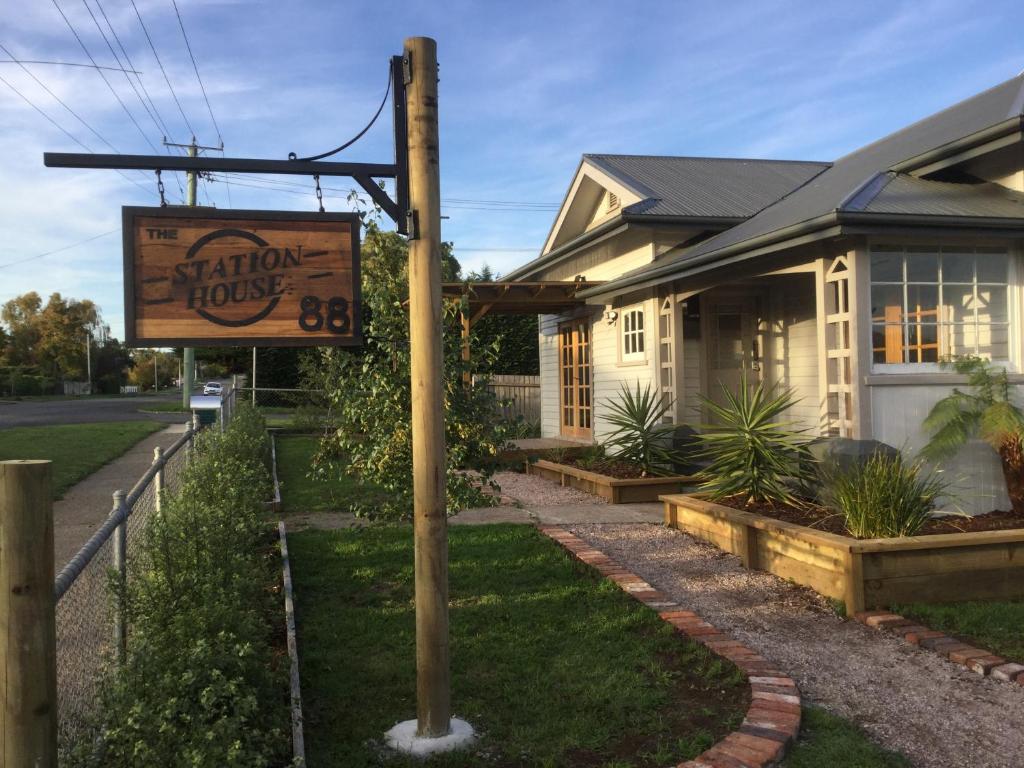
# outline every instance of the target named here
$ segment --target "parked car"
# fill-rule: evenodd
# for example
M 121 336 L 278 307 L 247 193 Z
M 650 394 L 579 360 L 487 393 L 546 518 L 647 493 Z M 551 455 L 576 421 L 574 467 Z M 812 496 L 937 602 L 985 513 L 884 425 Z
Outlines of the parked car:
M 203 394 L 206 395 L 221 396 L 223 393 L 223 386 L 218 382 L 212 381 L 206 383 L 203 388 Z

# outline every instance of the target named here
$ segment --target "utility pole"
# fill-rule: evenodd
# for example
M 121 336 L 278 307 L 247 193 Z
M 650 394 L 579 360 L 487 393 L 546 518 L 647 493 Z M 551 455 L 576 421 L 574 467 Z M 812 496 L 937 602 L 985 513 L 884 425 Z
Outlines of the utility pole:
M 91 334 L 87 329 L 86 334 L 86 346 L 87 368 L 87 384 L 88 394 L 92 394 L 91 391 Z
M 252 398 L 252 404 L 254 408 L 256 405 L 256 381 L 257 347 L 252 347 L 252 378 L 251 382 Z
M 184 377 L 181 381 L 181 408 L 187 411 L 190 405 L 191 390 L 196 379 L 196 350 L 192 347 L 184 347 L 181 351 L 184 358 L 182 366 L 184 370 Z M 188 158 L 198 158 L 200 150 L 214 150 L 218 152 L 223 151 L 224 145 L 216 146 L 201 146 L 197 143 L 195 135 L 189 144 L 176 144 L 164 138 L 164 146 L 179 146 L 188 152 Z M 190 208 L 196 208 L 196 187 L 199 181 L 199 174 L 195 171 L 188 171 L 186 175 L 188 180 L 188 189 L 184 204 Z
M 438 76 L 436 42 L 428 37 L 407 38 L 404 45 L 407 79 L 407 96 L 410 239 L 409 245 L 410 325 L 414 507 L 417 694 L 417 737 L 441 738 L 451 730 L 448 598 L 448 554 L 446 500 L 446 453 L 443 414 L 443 382 L 439 144 L 438 113 Z
M 155 392 L 159 392 L 158 369 L 158 360 L 157 358 L 158 350 L 154 349 L 153 352 L 154 376 L 154 388 Z

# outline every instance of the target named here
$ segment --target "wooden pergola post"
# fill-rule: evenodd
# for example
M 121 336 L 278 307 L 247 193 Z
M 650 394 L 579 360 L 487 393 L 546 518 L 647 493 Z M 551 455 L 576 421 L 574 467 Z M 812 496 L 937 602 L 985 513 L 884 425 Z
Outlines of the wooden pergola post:
M 461 358 L 467 369 L 463 372 L 463 384 L 467 387 L 471 386 L 472 382 L 472 377 L 469 369 L 469 365 L 471 358 L 471 341 L 472 319 L 467 308 L 464 306 L 460 313 L 461 321 Z

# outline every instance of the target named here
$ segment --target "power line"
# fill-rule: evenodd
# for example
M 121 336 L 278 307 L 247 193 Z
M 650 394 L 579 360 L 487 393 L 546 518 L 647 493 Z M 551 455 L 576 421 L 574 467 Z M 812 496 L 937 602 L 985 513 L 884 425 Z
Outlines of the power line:
M 0 75 L 0 82 L 6 85 L 17 95 L 31 107 L 55 127 L 71 139 L 71 140 L 90 153 L 94 153 L 94 151 L 72 134 L 65 128 L 33 102 L 12 84 Z M 117 171 L 121 176 L 131 183 L 148 192 L 147 188 L 128 176 L 122 171 Z M 64 105 L 70 112 L 70 108 Z M 48 92 L 53 93 L 46 89 Z
M 112 71 L 129 72 L 136 75 L 142 74 L 134 70 L 126 70 L 122 68 L 71 62 L 44 60 L 20 60 L 12 57 L 9 61 L 5 60 L 0 60 L 0 64 L 16 64 L 51 65 L 97 69 Z
M 138 122 L 117 93 L 101 69 L 97 68 L 96 70 L 140 134 L 153 151 L 158 154 L 158 151 L 146 135 L 142 129 Z M 80 37 L 77 31 L 68 18 L 56 0 L 50 0 L 57 10 L 87 56 L 94 65 L 99 66 Z
M 173 142 L 173 138 L 157 108 L 141 79 L 137 76 L 138 83 L 145 95 L 145 100 L 127 71 L 123 71 L 125 78 L 157 129 Z M 134 67 L 128 54 L 99 0 L 94 0 L 110 31 L 122 53 L 128 67 Z M 82 0 L 100 34 L 117 63 L 123 67 L 121 61 L 88 4 L 86 0 Z M 174 178 L 179 190 L 179 194 L 183 203 L 185 194 L 179 177 L 176 173 Z M 167 154 L 172 154 L 170 148 L 165 146 Z
M 186 46 L 198 81 L 212 121 L 217 133 L 218 142 L 223 145 L 223 141 L 219 127 L 216 120 L 204 85 L 190 44 L 176 0 L 171 0 L 173 5 Z
M 104 8 L 99 0 L 94 0 L 96 4 L 123 56 L 128 67 L 134 72 L 134 65 L 129 55 L 116 31 L 113 26 Z M 167 126 L 167 125 L 150 95 L 141 77 L 136 73 L 136 79 L 145 97 L 163 132 L 173 142 L 173 137 Z M 126 72 L 124 76 L 132 83 Z
M 135 0 L 130 0 L 141 27 L 149 44 L 150 48 L 159 67 L 175 103 L 190 134 L 195 137 L 196 133 L 186 115 L 168 76 L 146 26 L 136 5 Z
M 0 269 L 40 259 L 65 251 L 75 248 L 88 243 L 121 231 L 120 227 L 115 229 L 99 234 L 57 249 L 22 259 L 2 264 L 0 264 Z

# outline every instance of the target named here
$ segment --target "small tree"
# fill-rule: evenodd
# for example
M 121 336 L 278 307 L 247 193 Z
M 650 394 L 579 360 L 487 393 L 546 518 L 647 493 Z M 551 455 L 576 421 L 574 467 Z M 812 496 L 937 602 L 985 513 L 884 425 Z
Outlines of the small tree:
M 352 508 L 358 513 L 374 517 L 405 517 L 412 513 L 412 441 L 409 330 L 409 319 L 404 304 L 408 297 L 408 246 L 401 237 L 369 223 L 362 248 L 363 320 L 364 346 L 357 351 L 323 348 L 304 362 L 305 383 L 311 388 L 321 390 L 330 406 L 332 429 L 324 438 L 315 461 L 318 473 L 340 472 L 385 488 L 391 499 L 388 505 L 371 509 Z M 504 442 L 504 427 L 497 418 L 495 397 L 486 386 L 463 386 L 463 372 L 488 373 L 498 353 L 497 345 L 472 344 L 472 358 L 468 364 L 461 359 L 459 307 L 449 302 L 444 306 L 444 409 L 447 450 L 447 500 L 449 512 L 491 502 L 480 488 L 489 484 L 495 459 Z M 451 274 L 453 268 L 449 244 L 445 244 L 444 269 Z
M 624 383 L 620 385 L 620 399 L 604 401 L 608 412 L 606 419 L 616 429 L 609 437 L 606 443 L 612 457 L 635 464 L 641 468 L 644 477 L 654 474 L 668 474 L 676 457 L 671 448 L 672 434 L 675 426 L 662 420 L 672 407 L 674 401 L 653 392 L 650 383 L 642 392 L 638 380 L 634 390 Z
M 990 364 L 982 358 L 969 356 L 952 363 L 955 372 L 968 377 L 969 392 L 955 387 L 952 393 L 935 404 L 922 426 L 933 435 L 921 453 L 924 458 L 935 461 L 951 458 L 971 439 L 977 437 L 989 444 L 999 455 L 1009 498 L 1015 512 L 1024 513 L 1024 412 L 1010 399 L 1010 387 L 1006 370 Z

